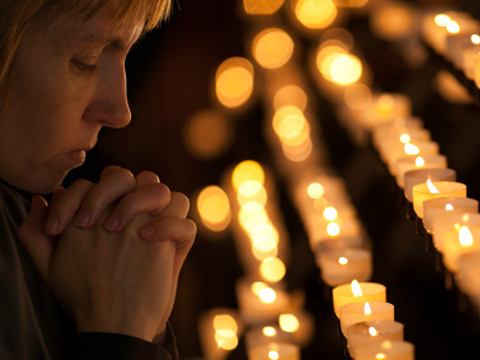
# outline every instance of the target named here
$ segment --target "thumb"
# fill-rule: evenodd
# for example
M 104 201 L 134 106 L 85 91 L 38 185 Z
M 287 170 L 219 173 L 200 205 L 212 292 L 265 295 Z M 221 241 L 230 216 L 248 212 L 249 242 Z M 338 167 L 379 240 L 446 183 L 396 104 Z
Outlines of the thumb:
M 30 212 L 25 220 L 19 228 L 18 233 L 19 237 L 37 268 L 41 275 L 48 281 L 48 272 L 49 266 L 54 249 L 54 239 L 45 233 L 44 229 L 46 220 L 48 215 L 48 205 L 43 197 L 36 195 L 32 198 L 31 208 Z

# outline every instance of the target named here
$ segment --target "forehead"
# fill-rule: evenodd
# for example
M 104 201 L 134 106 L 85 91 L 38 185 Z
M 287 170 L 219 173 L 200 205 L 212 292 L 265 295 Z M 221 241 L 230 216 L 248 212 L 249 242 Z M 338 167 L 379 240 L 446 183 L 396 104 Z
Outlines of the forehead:
M 59 16 L 56 20 L 45 29 L 45 34 L 52 42 L 55 46 L 63 46 L 74 43 L 83 44 L 113 44 L 122 48 L 128 48 L 132 46 L 134 42 L 138 40 L 143 31 L 144 25 L 143 21 L 132 21 L 121 23 L 116 23 L 109 18 L 107 14 L 99 14 L 88 19 L 78 16 L 64 14 Z

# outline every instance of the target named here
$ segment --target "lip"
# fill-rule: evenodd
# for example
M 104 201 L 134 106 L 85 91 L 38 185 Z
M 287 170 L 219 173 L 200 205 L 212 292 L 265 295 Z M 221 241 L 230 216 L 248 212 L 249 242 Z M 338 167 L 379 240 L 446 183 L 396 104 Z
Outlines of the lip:
M 80 149 L 78 150 L 74 150 L 69 152 L 65 154 L 67 158 L 78 165 L 80 165 L 84 163 L 86 159 L 86 150 Z

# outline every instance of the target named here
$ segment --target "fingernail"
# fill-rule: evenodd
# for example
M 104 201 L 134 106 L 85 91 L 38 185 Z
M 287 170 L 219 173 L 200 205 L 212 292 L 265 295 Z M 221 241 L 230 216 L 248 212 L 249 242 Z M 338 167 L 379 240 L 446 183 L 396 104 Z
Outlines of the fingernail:
M 90 214 L 88 213 L 89 212 L 84 210 L 78 214 L 75 220 L 75 224 L 80 227 L 87 227 L 90 219 Z
M 140 233 L 143 238 L 147 239 L 147 240 L 152 238 L 155 234 L 155 229 L 152 227 L 148 227 L 141 229 Z
M 117 228 L 120 222 L 120 219 L 118 215 L 112 215 L 105 221 L 104 226 L 108 231 L 115 231 Z
M 46 233 L 50 234 L 51 235 L 56 235 L 57 230 L 59 226 L 59 220 L 57 216 L 53 215 L 51 216 L 50 216 L 46 224 L 45 229 Z

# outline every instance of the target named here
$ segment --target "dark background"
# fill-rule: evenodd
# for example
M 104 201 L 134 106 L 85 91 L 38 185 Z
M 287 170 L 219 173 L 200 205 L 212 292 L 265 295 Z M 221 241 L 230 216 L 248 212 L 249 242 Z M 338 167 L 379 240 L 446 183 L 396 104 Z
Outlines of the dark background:
M 104 165 L 115 164 L 127 167 L 135 173 L 146 169 L 155 171 L 170 188 L 193 196 L 198 189 L 211 184 L 218 184 L 225 168 L 244 159 L 255 159 L 275 169 L 275 165 L 262 137 L 261 126 L 263 114 L 260 104 L 255 103 L 244 113 L 231 114 L 235 125 L 235 140 L 223 155 L 208 161 L 197 159 L 186 151 L 181 141 L 183 128 L 188 118 L 199 110 L 216 105 L 210 92 L 216 67 L 229 56 L 245 56 L 246 28 L 245 20 L 239 14 L 239 2 L 232 0 L 181 0 L 176 6 L 170 19 L 158 29 L 147 35 L 129 56 L 127 64 L 129 94 L 134 121 L 125 129 L 104 132 L 99 144 L 93 151 L 84 167 L 72 173 L 67 182 L 81 176 L 95 179 Z M 405 338 L 416 346 L 417 359 L 460 359 L 475 351 L 480 339 L 480 327 L 476 312 L 461 293 L 445 286 L 445 273 L 439 266 L 439 257 L 429 248 L 429 241 L 414 218 L 408 218 L 408 205 L 372 147 L 358 147 L 336 121 L 334 108 L 318 94 L 314 99 L 331 158 L 330 165 L 344 178 L 353 201 L 373 243 L 374 255 L 374 280 L 387 285 L 389 302 L 395 304 L 396 320 L 405 324 Z M 402 50 L 398 45 L 376 38 L 370 31 L 367 17 L 355 16 L 345 26 L 355 37 L 357 46 L 373 70 L 375 87 L 384 91 L 405 93 L 413 100 L 413 114 L 421 117 L 453 169 L 457 170 L 457 180 L 467 184 L 469 197 L 480 199 L 479 169 L 480 159 L 480 109 L 476 104 L 457 105 L 446 102 L 434 90 L 432 82 L 439 69 L 448 68 L 448 64 L 432 53 L 421 67 L 412 69 L 403 61 Z M 196 243 L 183 269 L 172 321 L 175 329 L 182 358 L 201 357 L 197 331 L 197 318 L 202 311 L 215 307 L 236 307 L 233 283 L 242 273 L 232 241 L 228 234 L 219 241 L 211 241 L 200 231 Z M 302 351 L 302 359 L 346 359 L 328 295 L 330 290 L 321 282 L 301 223 L 286 193 L 284 179 L 277 178 L 282 210 L 292 241 L 293 257 L 287 276 L 288 287 L 303 289 L 306 295 L 306 307 L 316 318 L 316 332 L 313 343 Z M 480 13 L 478 1 L 450 1 L 479 19 Z M 242 345 L 230 355 L 232 359 L 246 359 Z M 367 175 L 360 188 L 355 180 L 360 168 Z M 416 6 L 447 2 L 411 1 Z

